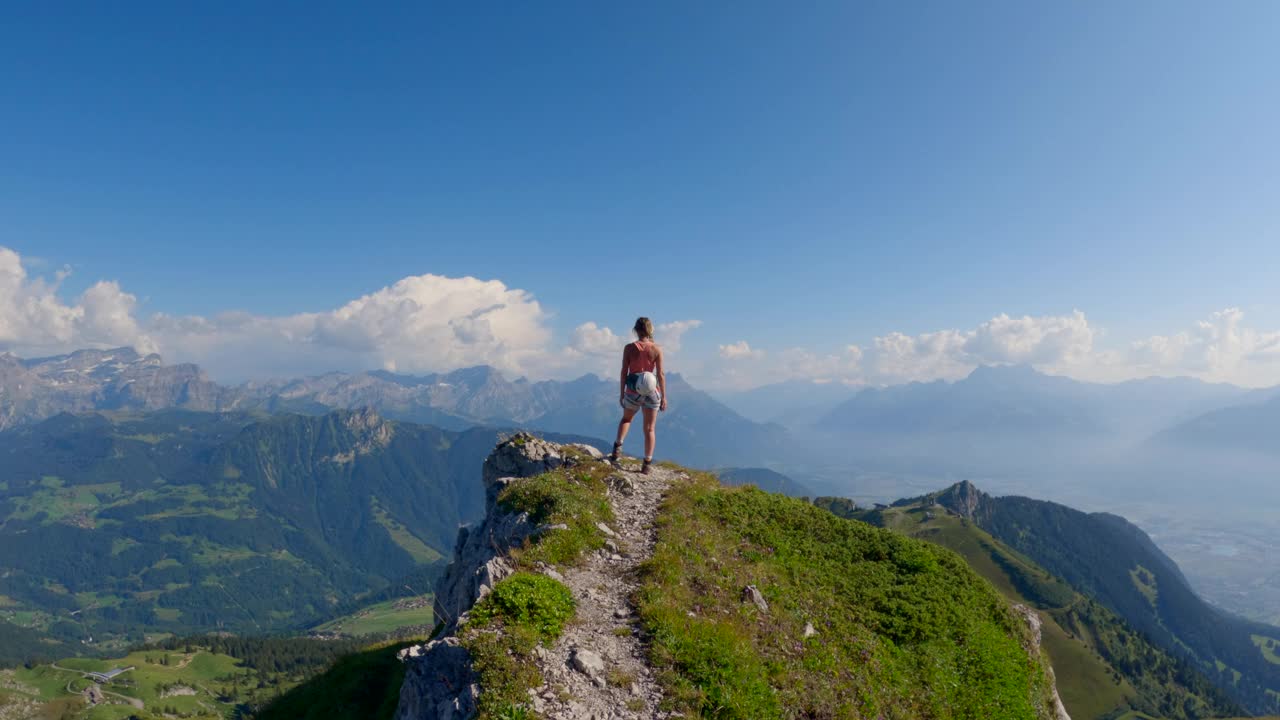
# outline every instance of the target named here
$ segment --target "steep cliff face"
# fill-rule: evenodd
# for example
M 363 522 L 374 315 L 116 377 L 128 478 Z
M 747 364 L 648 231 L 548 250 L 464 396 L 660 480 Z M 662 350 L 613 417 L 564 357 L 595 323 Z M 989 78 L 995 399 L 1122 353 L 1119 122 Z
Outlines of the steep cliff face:
M 479 525 L 460 527 L 453 560 L 435 589 L 435 614 L 445 625 L 436 640 L 401 651 L 401 658 L 406 664 L 406 673 L 396 717 L 400 720 L 452 720 L 472 717 L 477 711 L 478 689 L 469 656 L 457 637 L 458 626 L 465 614 L 499 582 L 514 573 L 514 567 L 508 556 L 512 548 L 518 547 L 539 530 L 526 513 L 507 512 L 496 502 L 502 490 L 516 479 L 531 477 L 564 466 L 566 459 L 558 445 L 521 433 L 499 444 L 485 461 L 481 474 L 486 496 L 486 517 Z

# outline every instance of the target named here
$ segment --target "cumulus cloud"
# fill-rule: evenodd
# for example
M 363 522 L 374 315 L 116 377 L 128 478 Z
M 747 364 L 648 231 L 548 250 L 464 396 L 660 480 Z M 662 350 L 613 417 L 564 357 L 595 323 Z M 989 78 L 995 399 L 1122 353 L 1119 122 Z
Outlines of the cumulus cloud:
M 674 353 L 680 352 L 683 336 L 688 332 L 701 327 L 702 320 L 681 320 L 659 324 L 655 328 L 655 335 L 657 340 L 662 346 L 665 352 Z
M 70 303 L 63 302 L 58 295 L 59 288 L 68 273 L 62 270 L 50 281 L 29 276 L 19 255 L 8 248 L 0 247 L 0 349 L 26 355 L 55 353 L 77 348 L 133 345 L 144 351 L 154 350 L 154 343 L 143 333 L 133 315 L 137 298 L 125 292 L 114 282 L 97 282 Z
M 409 277 L 327 312 L 271 317 L 242 313 L 226 313 L 211 317 L 154 316 L 149 328 L 165 353 L 178 360 L 193 360 L 238 377 L 305 372 L 320 372 L 337 368 L 379 367 L 400 372 L 424 372 L 484 364 L 519 374 L 526 362 L 545 352 L 551 336 L 542 306 L 525 291 L 506 287 L 501 281 L 446 277 L 429 274 Z
M 27 356 L 90 347 L 132 346 L 142 351 L 160 351 L 169 361 L 197 361 L 219 376 L 237 378 L 376 367 L 408 372 L 443 370 L 485 363 L 516 374 L 548 354 L 552 338 L 542 306 L 528 293 L 494 280 L 446 277 L 429 274 L 409 277 L 329 311 L 280 316 L 265 316 L 233 311 L 208 317 L 156 314 L 142 322 L 137 318 L 137 299 L 113 282 L 97 282 L 72 303 L 65 303 L 57 295 L 63 272 L 50 281 L 29 277 L 21 257 L 11 249 L 0 248 L 0 349 Z
M 865 350 L 860 345 L 849 345 L 840 353 L 815 353 L 798 347 L 765 356 L 748 355 L 745 351 L 757 352 L 745 341 L 720 347 L 720 354 L 731 366 L 717 370 L 719 380 L 727 387 L 765 384 L 758 379 L 774 382 L 797 379 L 840 382 L 851 385 L 884 384 L 962 378 L 981 364 L 1030 363 L 1053 371 L 1092 359 L 1095 334 L 1082 311 L 1060 316 L 1012 317 L 1002 314 L 969 330 L 949 329 L 912 335 L 894 332 L 874 338 Z
M 569 349 L 587 355 L 599 356 L 604 355 L 610 356 L 617 355 L 625 342 L 609 328 L 599 326 L 594 322 L 586 322 L 576 327 L 571 334 Z
M 737 342 L 725 345 L 719 345 L 718 350 L 720 357 L 731 360 L 745 358 L 756 358 L 763 357 L 765 353 L 763 350 L 752 349 L 745 339 Z
M 12 250 L 0 246 L 0 349 L 29 357 L 91 347 L 132 346 L 143 352 L 159 352 L 169 360 L 198 362 L 223 381 L 376 367 L 405 372 L 439 371 L 483 363 L 513 374 L 558 378 L 590 370 L 608 376 L 615 372 L 620 348 L 630 338 L 594 321 L 580 324 L 560 343 L 551 332 L 548 314 L 531 294 L 498 281 L 424 274 L 408 277 L 330 310 L 282 316 L 229 312 L 208 316 L 176 316 L 159 313 L 141 319 L 137 298 L 112 281 L 98 281 L 69 301 L 59 293 L 69 271 L 58 271 L 48 278 L 31 275 L 30 264 Z M 656 336 L 678 368 L 706 387 L 739 388 L 797 379 L 875 385 L 960 378 L 981 364 L 1028 363 L 1047 371 L 1085 379 L 1117 380 L 1154 375 L 1185 375 L 1252 386 L 1280 384 L 1280 332 L 1249 327 L 1240 308 L 1217 311 L 1179 332 L 1151 336 L 1106 348 L 1097 347 L 1102 334 L 1079 310 L 1062 315 L 1024 316 L 999 315 L 968 329 L 944 329 L 914 334 L 894 332 L 824 353 L 799 347 L 766 350 L 743 339 L 723 344 L 705 357 L 682 357 L 682 340 L 702 323 L 696 319 L 679 320 L 657 325 Z
M 1268 385 L 1280 381 L 1280 331 L 1263 331 L 1244 325 L 1245 313 L 1237 308 L 1228 308 L 1211 314 L 1207 319 L 1199 321 L 1190 329 L 1171 335 L 1156 335 L 1133 342 L 1127 360 L 1139 371 L 1150 374 L 1186 374 L 1211 380 L 1220 380 L 1249 385 Z

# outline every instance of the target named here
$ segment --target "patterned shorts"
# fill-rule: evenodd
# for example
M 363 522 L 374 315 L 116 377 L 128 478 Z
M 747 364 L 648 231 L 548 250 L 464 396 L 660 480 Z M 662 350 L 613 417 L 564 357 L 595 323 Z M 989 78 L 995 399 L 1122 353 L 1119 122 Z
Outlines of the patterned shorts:
M 631 410 L 637 410 L 641 408 L 645 408 L 657 410 L 661 405 L 661 393 L 655 390 L 652 395 L 643 395 L 636 389 L 640 376 L 639 372 L 628 375 L 622 401 L 624 408 Z

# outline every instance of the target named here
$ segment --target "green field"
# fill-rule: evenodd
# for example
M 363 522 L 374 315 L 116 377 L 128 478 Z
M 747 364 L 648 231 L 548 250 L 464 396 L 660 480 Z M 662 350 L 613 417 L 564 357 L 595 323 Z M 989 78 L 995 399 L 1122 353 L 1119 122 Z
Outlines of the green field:
M 406 627 L 425 627 L 427 633 L 434 622 L 430 596 L 423 596 L 416 598 L 405 598 L 388 601 L 369 606 L 349 615 L 324 623 L 314 628 L 314 632 L 331 633 L 339 633 L 352 636 L 377 635 L 391 633 Z
M 191 652 L 140 651 L 115 659 L 72 658 L 33 668 L 0 671 L 0 717 L 6 717 L 6 708 L 36 717 L 73 717 L 79 720 L 115 720 L 135 715 L 142 717 L 180 716 L 186 718 L 216 720 L 230 716 L 239 703 L 265 701 L 297 685 L 285 679 L 261 677 L 232 657 L 192 648 Z M 134 668 L 100 687 L 104 692 L 105 702 L 91 706 L 82 694 L 93 682 L 83 676 L 88 671 L 104 672 L 121 666 Z
M 1280 664 L 1280 641 L 1270 637 L 1255 634 L 1251 636 L 1255 645 L 1257 645 L 1264 656 L 1268 661 L 1274 664 Z

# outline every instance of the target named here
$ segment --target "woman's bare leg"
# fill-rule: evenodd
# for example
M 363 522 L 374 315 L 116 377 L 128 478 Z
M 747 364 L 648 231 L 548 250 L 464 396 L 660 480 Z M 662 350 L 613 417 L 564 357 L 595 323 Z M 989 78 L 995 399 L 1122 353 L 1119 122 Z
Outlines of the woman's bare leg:
M 643 416 L 645 439 L 645 460 L 652 459 L 654 452 L 656 441 L 656 423 L 658 410 L 646 407 L 643 410 Z
M 636 409 L 624 409 L 623 416 L 619 424 L 616 437 L 615 444 L 620 446 L 624 441 L 629 430 L 631 422 L 637 412 Z

